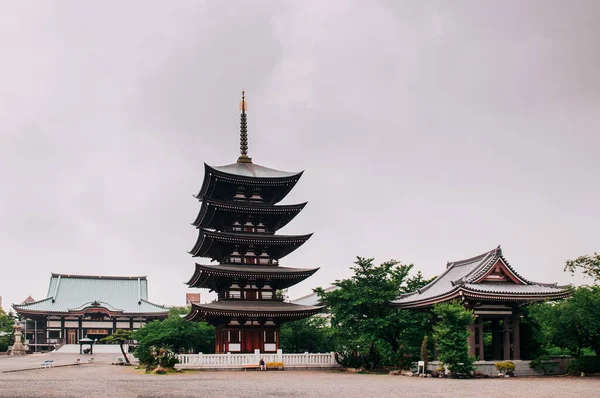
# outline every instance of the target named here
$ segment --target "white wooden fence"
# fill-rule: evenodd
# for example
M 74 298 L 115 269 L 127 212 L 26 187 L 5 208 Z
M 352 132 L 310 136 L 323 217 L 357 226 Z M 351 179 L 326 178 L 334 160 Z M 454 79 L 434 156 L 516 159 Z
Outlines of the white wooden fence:
M 284 368 L 293 368 L 297 369 L 306 368 L 339 368 L 340 366 L 335 360 L 334 353 L 307 353 L 283 354 L 281 349 L 274 353 L 261 353 L 258 349 L 252 354 L 205 354 L 201 353 L 197 354 L 181 354 L 177 355 L 179 362 L 175 367 L 182 369 L 242 369 L 242 365 L 253 364 L 257 365 L 262 357 L 265 362 L 284 362 Z

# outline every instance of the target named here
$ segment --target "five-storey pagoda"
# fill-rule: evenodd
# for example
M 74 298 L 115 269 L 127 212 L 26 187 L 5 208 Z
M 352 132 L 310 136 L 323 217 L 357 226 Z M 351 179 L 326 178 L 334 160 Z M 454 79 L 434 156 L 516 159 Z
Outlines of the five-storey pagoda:
M 224 166 L 214 167 L 205 164 L 205 172 L 203 184 L 196 198 L 202 202 L 201 209 L 193 224 L 199 231 L 198 240 L 190 252 L 192 256 L 209 258 L 217 264 L 206 265 L 196 264 L 195 272 L 187 283 L 189 287 L 206 288 L 218 293 L 218 301 L 208 304 L 192 304 L 191 312 L 185 318 L 191 321 L 206 321 L 216 326 L 216 353 L 232 352 L 243 353 L 253 352 L 257 349 L 263 352 L 275 352 L 279 347 L 279 326 L 282 322 L 304 318 L 319 312 L 323 307 L 305 306 L 284 302 L 277 291 L 294 285 L 315 273 L 319 268 L 308 269 L 279 267 L 279 260 L 296 249 L 309 239 L 311 235 L 275 235 L 277 231 L 291 221 L 307 204 L 277 205 L 290 192 L 301 176 L 303 172 L 284 172 L 254 164 L 247 154 L 248 147 L 246 114 L 247 104 L 242 92 L 241 111 L 241 154 L 236 163 Z

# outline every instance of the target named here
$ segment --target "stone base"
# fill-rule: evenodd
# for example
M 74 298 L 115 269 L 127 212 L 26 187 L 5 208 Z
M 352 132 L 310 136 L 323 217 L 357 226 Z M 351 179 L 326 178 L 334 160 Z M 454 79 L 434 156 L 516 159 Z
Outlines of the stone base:
M 27 349 L 23 344 L 19 342 L 15 342 L 15 343 L 10 350 L 9 356 L 23 356 L 27 354 Z

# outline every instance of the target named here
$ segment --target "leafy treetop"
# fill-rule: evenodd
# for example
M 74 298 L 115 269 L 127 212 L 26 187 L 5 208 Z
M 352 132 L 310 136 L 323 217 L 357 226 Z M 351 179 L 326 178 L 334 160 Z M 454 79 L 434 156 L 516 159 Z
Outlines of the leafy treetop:
M 573 275 L 577 269 L 580 269 L 586 277 L 593 279 L 596 283 L 600 283 L 600 255 L 596 252 L 592 255 L 586 255 L 580 256 L 574 260 L 567 260 L 565 266 L 564 270 L 572 273 Z

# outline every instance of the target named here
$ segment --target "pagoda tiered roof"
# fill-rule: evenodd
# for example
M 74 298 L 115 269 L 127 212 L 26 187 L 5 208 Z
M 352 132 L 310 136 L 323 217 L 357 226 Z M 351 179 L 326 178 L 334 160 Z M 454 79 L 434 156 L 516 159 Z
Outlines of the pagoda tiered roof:
M 325 307 L 321 306 L 307 306 L 294 304 L 277 300 L 220 300 L 220 301 L 208 304 L 192 304 L 192 308 L 185 318 L 186 320 L 195 321 L 210 321 L 211 319 L 226 318 L 274 318 L 285 319 L 286 321 L 304 318 L 318 313 Z
M 204 198 L 201 208 L 196 219 L 192 224 L 197 227 L 210 229 L 221 230 L 226 226 L 231 227 L 236 216 L 242 216 L 259 217 L 269 228 L 272 233 L 283 227 L 288 223 L 306 206 L 306 202 L 298 204 L 288 205 L 274 205 L 244 202 L 237 202 L 217 200 L 208 198 Z
M 258 248 L 259 247 L 269 254 L 270 257 L 277 260 L 287 255 L 292 252 L 307 241 L 313 234 L 299 235 L 275 235 L 267 233 L 231 232 L 218 232 L 199 228 L 199 236 L 197 242 L 189 253 L 196 257 L 206 257 L 221 262 L 231 254 L 235 245 Z
M 191 288 L 208 288 L 216 291 L 218 287 L 223 285 L 232 280 L 241 279 L 245 279 L 249 281 L 264 280 L 270 281 L 271 288 L 280 289 L 284 289 L 294 285 L 309 277 L 316 272 L 319 268 L 312 268 L 308 269 L 260 265 L 248 265 L 228 264 L 208 265 L 196 264 L 196 268 L 194 274 L 186 284 Z
M 536 283 L 523 278 L 508 262 L 504 257 L 500 245 L 498 248 L 468 259 L 448 263 L 446 271 L 421 289 L 400 296 L 391 303 L 395 306 L 401 308 L 410 308 L 427 307 L 439 302 L 443 302 L 459 298 L 473 299 L 483 301 L 525 302 L 564 298 L 569 294 L 566 288 L 554 284 Z
M 303 172 L 290 172 L 280 171 L 249 162 L 238 162 L 223 166 L 211 166 L 205 163 L 205 175 L 202 186 L 199 192 L 195 197 L 200 200 L 207 198 L 226 199 L 232 196 L 238 186 L 249 186 L 262 187 L 265 191 L 270 193 L 264 198 L 267 203 L 272 204 L 278 203 L 286 196 L 299 180 Z

